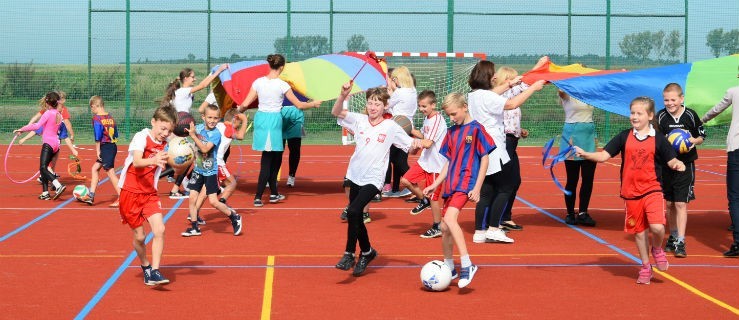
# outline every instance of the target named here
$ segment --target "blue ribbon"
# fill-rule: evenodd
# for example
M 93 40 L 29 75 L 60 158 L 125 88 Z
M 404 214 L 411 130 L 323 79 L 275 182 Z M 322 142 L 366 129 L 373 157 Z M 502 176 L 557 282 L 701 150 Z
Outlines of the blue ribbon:
M 568 146 L 555 155 L 551 155 L 551 150 L 553 146 L 555 138 L 553 138 L 546 142 L 543 149 L 542 158 L 542 165 L 545 169 L 549 169 L 551 177 L 554 183 L 564 194 L 569 196 L 573 193 L 565 189 L 563 185 L 559 182 L 555 175 L 553 171 L 555 165 L 564 160 L 574 155 L 574 146 L 566 140 Z M 551 160 L 547 165 L 547 160 Z

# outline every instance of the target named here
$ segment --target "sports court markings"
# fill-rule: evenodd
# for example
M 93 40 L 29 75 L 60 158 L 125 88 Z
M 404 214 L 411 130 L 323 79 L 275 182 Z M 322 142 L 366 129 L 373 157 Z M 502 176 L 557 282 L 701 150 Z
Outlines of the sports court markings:
M 107 293 L 113 285 L 120 277 L 137 256 L 135 250 L 133 250 L 104 284 L 75 317 L 74 319 L 84 319 Z M 177 203 L 168 211 L 163 220 L 165 224 L 176 211 L 176 210 L 182 203 L 186 199 L 179 199 Z M 145 240 L 145 245 L 148 244 L 153 237 L 153 233 L 149 232 Z
M 518 196 L 515 198 L 524 203 L 532 208 L 549 217 L 584 235 L 600 244 L 606 245 L 608 247 L 638 264 L 641 264 L 641 259 L 611 244 L 595 235 L 588 232 L 577 226 L 565 224 L 564 220 L 557 216 L 549 212 Z M 739 315 L 739 309 L 709 295 L 665 272 L 660 271 L 653 267 L 652 269 L 658 274 L 661 275 L 692 293 L 734 313 L 734 314 Z

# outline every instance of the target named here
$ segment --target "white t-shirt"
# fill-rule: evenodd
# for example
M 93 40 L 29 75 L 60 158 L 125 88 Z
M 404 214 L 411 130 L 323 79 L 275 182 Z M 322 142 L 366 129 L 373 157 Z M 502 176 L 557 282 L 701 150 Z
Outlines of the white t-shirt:
M 344 119 L 338 118 L 337 123 L 343 127 L 354 132 L 356 146 L 348 166 L 346 178 L 358 185 L 362 186 L 370 184 L 381 190 L 389 162 L 389 154 L 390 146 L 394 145 L 407 153 L 414 141 L 396 122 L 389 119 L 385 119 L 375 126 L 371 125 L 367 115 L 349 112 Z
M 218 104 L 215 96 L 213 92 L 212 91 L 206 96 L 205 101 L 206 102 L 210 104 L 218 106 Z
M 180 88 L 175 91 L 175 95 L 171 102 L 177 112 L 187 112 L 189 113 L 193 103 L 193 95 L 191 92 L 191 86 L 186 88 Z
M 225 123 L 221 122 L 216 124 L 216 129 L 221 133 L 221 138 L 216 155 L 217 165 L 221 166 L 225 166 L 224 156 L 230 145 L 233 139 L 234 132 L 235 130 L 231 124 L 226 125 Z
M 419 166 L 425 171 L 429 173 L 440 173 L 444 165 L 448 160 L 439 152 L 447 130 L 446 123 L 441 114 L 437 112 L 434 116 L 425 118 L 421 131 L 425 139 L 431 140 L 434 142 L 431 147 L 422 151 L 418 161 Z
M 588 123 L 593 122 L 593 115 L 594 107 L 587 104 L 575 98 L 571 97 L 566 100 L 560 98 L 559 100 L 561 105 L 562 105 L 565 113 L 565 123 L 576 123 L 581 122 Z
M 408 117 L 413 123 L 413 117 L 418 109 L 417 100 L 417 92 L 415 88 L 397 88 L 390 97 L 388 101 L 388 110 L 393 116 L 402 115 Z
M 264 112 L 280 112 L 284 98 L 284 94 L 291 89 L 288 83 L 279 78 L 271 79 L 265 77 L 261 77 L 254 81 L 252 85 L 256 92 L 259 100 L 258 106 L 258 110 Z
M 496 147 L 489 155 L 489 163 L 486 175 L 490 175 L 501 171 L 503 163 L 504 164 L 511 160 L 506 150 L 504 127 L 504 115 L 503 115 L 506 99 L 490 90 L 476 90 L 468 93 L 468 109 L 471 117 L 475 120 L 482 124 L 486 131 L 494 140 Z

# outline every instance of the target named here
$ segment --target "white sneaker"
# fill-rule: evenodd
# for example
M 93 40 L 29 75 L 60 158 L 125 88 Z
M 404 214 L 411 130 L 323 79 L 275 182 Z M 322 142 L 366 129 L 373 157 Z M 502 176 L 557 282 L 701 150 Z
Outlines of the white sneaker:
M 484 232 L 478 232 L 476 231 L 473 235 L 473 242 L 476 243 L 485 243 L 486 241 L 486 233 Z
M 395 192 L 396 197 L 405 197 L 411 195 L 412 193 L 409 189 L 405 188 L 406 189 L 401 190 L 396 193 Z
M 490 240 L 494 242 L 507 243 L 512 243 L 515 241 L 514 240 L 508 237 L 505 232 L 504 232 L 500 229 L 488 229 L 485 233 L 485 238 Z
M 287 183 L 286 183 L 288 187 L 294 187 L 295 183 L 295 177 L 293 176 L 288 176 Z

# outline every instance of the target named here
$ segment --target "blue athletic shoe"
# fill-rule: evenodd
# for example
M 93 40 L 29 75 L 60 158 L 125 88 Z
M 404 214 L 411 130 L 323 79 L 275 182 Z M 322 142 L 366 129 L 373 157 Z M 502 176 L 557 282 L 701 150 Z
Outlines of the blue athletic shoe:
M 458 282 L 458 286 L 459 288 L 463 288 L 470 284 L 478 268 L 475 264 L 465 268 L 461 268 L 460 271 L 460 277 Z

